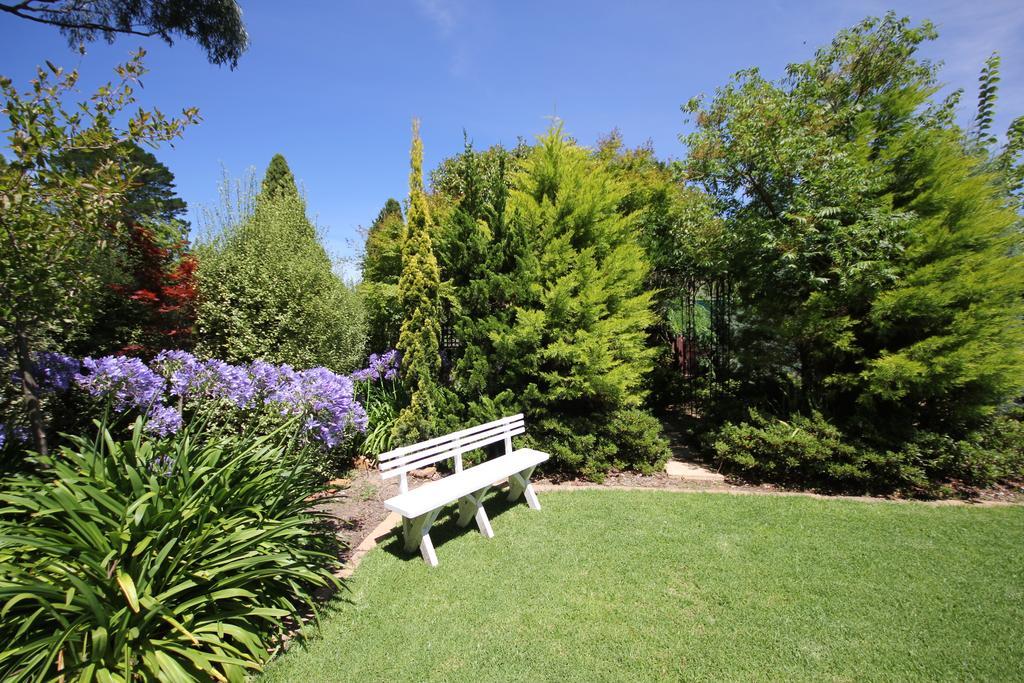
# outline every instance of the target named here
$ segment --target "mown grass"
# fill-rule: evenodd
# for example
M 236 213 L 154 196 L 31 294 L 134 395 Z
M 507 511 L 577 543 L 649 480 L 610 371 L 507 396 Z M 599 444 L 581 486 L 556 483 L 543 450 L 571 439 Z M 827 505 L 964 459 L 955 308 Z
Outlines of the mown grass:
M 609 491 L 580 491 L 542 494 L 542 512 L 488 501 L 496 538 L 487 541 L 474 530 L 455 530 L 449 518 L 433 533 L 441 566 L 431 571 L 420 559 L 402 556 L 395 538 L 367 555 L 344 596 L 324 618 L 320 635 L 295 647 L 268 668 L 265 681 L 594 681 L 703 679 L 726 680 L 906 680 L 1024 680 L 1024 508 L 977 508 L 784 497 Z

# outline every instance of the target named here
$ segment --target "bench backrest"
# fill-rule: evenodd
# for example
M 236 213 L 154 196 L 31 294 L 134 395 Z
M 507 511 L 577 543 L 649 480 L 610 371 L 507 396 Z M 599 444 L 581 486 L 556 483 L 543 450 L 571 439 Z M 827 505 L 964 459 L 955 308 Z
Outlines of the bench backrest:
M 463 469 L 462 454 L 504 440 L 506 453 L 512 453 L 511 437 L 525 433 L 524 418 L 523 414 L 517 414 L 421 442 L 394 449 L 379 456 L 379 465 L 383 479 L 400 476 L 399 488 L 402 493 L 408 490 L 407 472 L 454 457 L 454 470 L 459 473 Z

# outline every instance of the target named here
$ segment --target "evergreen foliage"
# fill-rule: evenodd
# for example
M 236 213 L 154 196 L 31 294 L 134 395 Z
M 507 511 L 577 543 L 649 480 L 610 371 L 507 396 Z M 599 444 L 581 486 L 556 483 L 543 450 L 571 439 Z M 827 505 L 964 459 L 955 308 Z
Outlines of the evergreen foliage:
M 369 348 L 377 351 L 394 348 L 397 344 L 402 320 L 398 297 L 398 282 L 402 268 L 402 243 L 405 226 L 400 205 L 397 200 L 389 198 L 368 231 L 361 265 L 362 281 L 359 287 L 367 311 Z
M 270 161 L 261 185 L 261 191 L 258 199 L 267 200 L 276 198 L 283 195 L 292 196 L 299 196 L 299 191 L 294 176 L 284 156 L 280 154 L 275 154 Z
M 367 232 L 365 247 L 361 265 L 364 281 L 397 283 L 401 273 L 402 263 L 401 243 L 404 224 L 401 207 L 398 201 L 393 198 L 389 198 Z
M 438 231 L 437 247 L 446 289 L 451 292 L 452 326 L 460 347 L 452 363 L 450 388 L 464 405 L 464 421 L 474 422 L 524 410 L 531 423 L 530 438 L 552 453 L 561 468 L 599 479 L 612 468 L 650 469 L 664 461 L 668 452 L 657 421 L 641 410 L 644 375 L 651 369 L 653 352 L 647 345 L 647 327 L 653 322 L 651 294 L 642 291 L 649 266 L 634 233 L 634 217 L 619 211 L 625 189 L 589 151 L 567 140 L 559 123 L 539 139 L 507 183 L 503 172 L 482 175 L 479 155 L 468 148 L 448 171 L 458 174 L 459 197 Z
M 401 376 L 410 399 L 409 404 L 401 411 L 394 425 L 393 437 L 398 444 L 411 443 L 435 436 L 441 396 L 438 380 L 440 365 L 439 347 L 440 327 L 439 289 L 440 277 L 431 237 L 432 222 L 426 195 L 423 186 L 423 149 L 418 120 L 414 120 L 411 154 L 410 193 L 404 238 L 402 242 L 402 269 L 398 284 L 399 307 L 402 312 L 402 322 L 397 348 L 402 354 Z
M 333 263 L 311 227 L 301 198 L 287 193 L 255 202 L 255 210 L 239 224 L 226 226 L 216 240 L 199 247 L 197 331 L 196 352 L 236 363 L 259 359 L 303 368 L 321 365 L 343 373 L 357 368 L 365 355 L 365 318 L 358 295 L 333 272 Z
M 931 98 L 938 88 L 935 66 L 914 56 L 921 43 L 936 36 L 930 23 L 915 27 L 891 14 L 845 31 L 807 63 L 791 66 L 786 80 L 773 84 L 753 70 L 740 73 L 707 107 L 695 101 L 688 106 L 697 117 L 697 130 L 689 136 L 688 173 L 713 195 L 727 218 L 729 269 L 737 284 L 739 371 L 743 401 L 783 417 L 815 410 L 866 449 L 896 454 L 934 433 L 962 439 L 1024 386 L 1024 332 L 1022 328 L 1024 279 L 1015 214 L 1004 184 L 968 134 L 952 123 L 956 98 L 937 104 Z M 928 451 L 919 452 L 920 471 L 930 471 Z
M 108 0 L 31 0 L 14 4 L 0 3 L 0 11 L 36 22 L 57 26 L 72 48 L 101 36 L 110 44 L 118 34 L 138 36 L 158 36 L 171 46 L 175 37 L 183 36 L 196 41 L 205 52 L 209 62 L 220 65 L 227 64 L 233 69 L 248 45 L 248 36 L 243 23 L 241 9 L 235 0 Z

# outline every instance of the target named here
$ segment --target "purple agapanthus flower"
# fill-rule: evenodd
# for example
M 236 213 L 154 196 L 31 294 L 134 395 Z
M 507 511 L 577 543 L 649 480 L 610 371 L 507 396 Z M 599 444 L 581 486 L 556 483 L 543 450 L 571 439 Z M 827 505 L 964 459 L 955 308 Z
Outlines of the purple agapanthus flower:
M 76 359 L 57 352 L 42 352 L 37 354 L 35 360 L 36 372 L 35 376 L 41 387 L 50 391 L 64 392 L 69 389 L 75 376 L 81 370 L 81 363 Z
M 31 436 L 31 432 L 27 427 L 21 426 L 15 426 L 12 431 L 12 436 L 17 443 L 23 445 L 29 443 Z
M 120 412 L 133 407 L 147 409 L 159 400 L 166 386 L 165 379 L 152 370 L 139 359 L 120 356 L 106 356 L 97 359 L 85 358 L 82 362 L 84 372 L 75 376 L 76 383 L 91 395 L 112 400 L 114 408 Z
M 150 471 L 165 477 L 170 477 L 174 472 L 174 462 L 170 455 L 166 454 L 163 454 L 153 459 L 149 464 Z
M 343 440 L 346 430 L 350 427 L 363 431 L 367 425 L 366 411 L 354 398 L 354 384 L 351 377 L 340 375 L 325 368 L 320 367 L 297 372 L 290 370 L 277 378 L 275 388 L 266 394 L 266 402 L 277 406 L 282 415 L 294 415 L 303 417 L 303 432 L 312 439 L 329 448 L 335 447 Z
M 63 393 L 69 389 L 74 378 L 81 368 L 81 363 L 76 359 L 60 353 L 47 351 L 37 353 L 32 361 L 31 373 L 41 391 Z M 20 373 L 16 371 L 11 376 L 12 381 L 18 385 L 22 380 Z
M 397 375 L 399 364 L 399 356 L 398 351 L 393 349 L 382 354 L 371 354 L 366 368 L 354 372 L 350 377 L 355 381 L 393 380 Z
M 163 350 L 158 353 L 150 363 L 151 368 L 158 372 L 171 382 L 172 388 L 174 387 L 174 377 L 176 373 L 186 369 L 198 366 L 200 362 L 194 355 L 188 352 L 179 350 Z
M 232 365 L 220 360 L 212 360 L 200 361 L 191 354 L 181 351 L 163 351 L 154 358 L 153 364 L 169 381 L 171 394 L 187 401 L 201 399 L 225 399 L 240 407 L 244 407 L 250 403 L 256 392 L 252 378 L 247 368 Z
M 0 424 L 0 449 L 4 448 L 7 438 L 7 434 L 5 425 Z
M 149 433 L 162 438 L 175 434 L 181 429 L 183 422 L 181 413 L 176 409 L 172 407 L 158 404 L 152 407 L 147 416 L 145 430 Z
M 262 360 L 256 360 L 249 364 L 247 368 L 255 396 L 266 397 L 280 389 L 282 385 L 292 381 L 295 376 L 295 372 L 289 365 L 275 365 Z

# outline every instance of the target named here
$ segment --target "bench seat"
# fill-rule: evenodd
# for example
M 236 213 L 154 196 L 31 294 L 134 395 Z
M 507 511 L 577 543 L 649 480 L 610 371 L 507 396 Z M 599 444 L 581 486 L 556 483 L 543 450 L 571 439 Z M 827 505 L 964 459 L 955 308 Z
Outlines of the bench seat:
M 385 507 L 401 515 L 405 550 L 411 553 L 418 546 L 425 561 L 434 568 L 439 564 L 428 532 L 445 506 L 458 502 L 457 524 L 464 527 L 474 518 L 481 533 L 485 538 L 493 538 L 493 531 L 482 503 L 490 488 L 504 481 L 508 481 L 508 501 L 515 501 L 522 497 L 530 508 L 539 511 L 541 507 L 530 481 L 534 468 L 549 458 L 549 454 L 530 448 L 513 449 L 512 438 L 525 432 L 524 415 L 516 414 L 420 442 L 399 447 L 378 456 L 382 479 L 399 477 L 399 494 L 385 501 Z M 428 482 L 410 491 L 407 476 L 411 471 L 445 460 L 452 460 L 454 472 L 440 479 Z M 498 443 L 504 442 L 504 454 L 470 468 L 463 468 L 463 454 Z
M 463 497 L 508 478 L 512 475 L 534 467 L 548 459 L 549 454 L 529 448 L 520 448 L 511 453 L 485 462 L 435 481 L 428 482 L 406 493 L 400 494 L 385 501 L 385 507 L 405 517 L 417 517 L 439 507 L 456 501 Z

